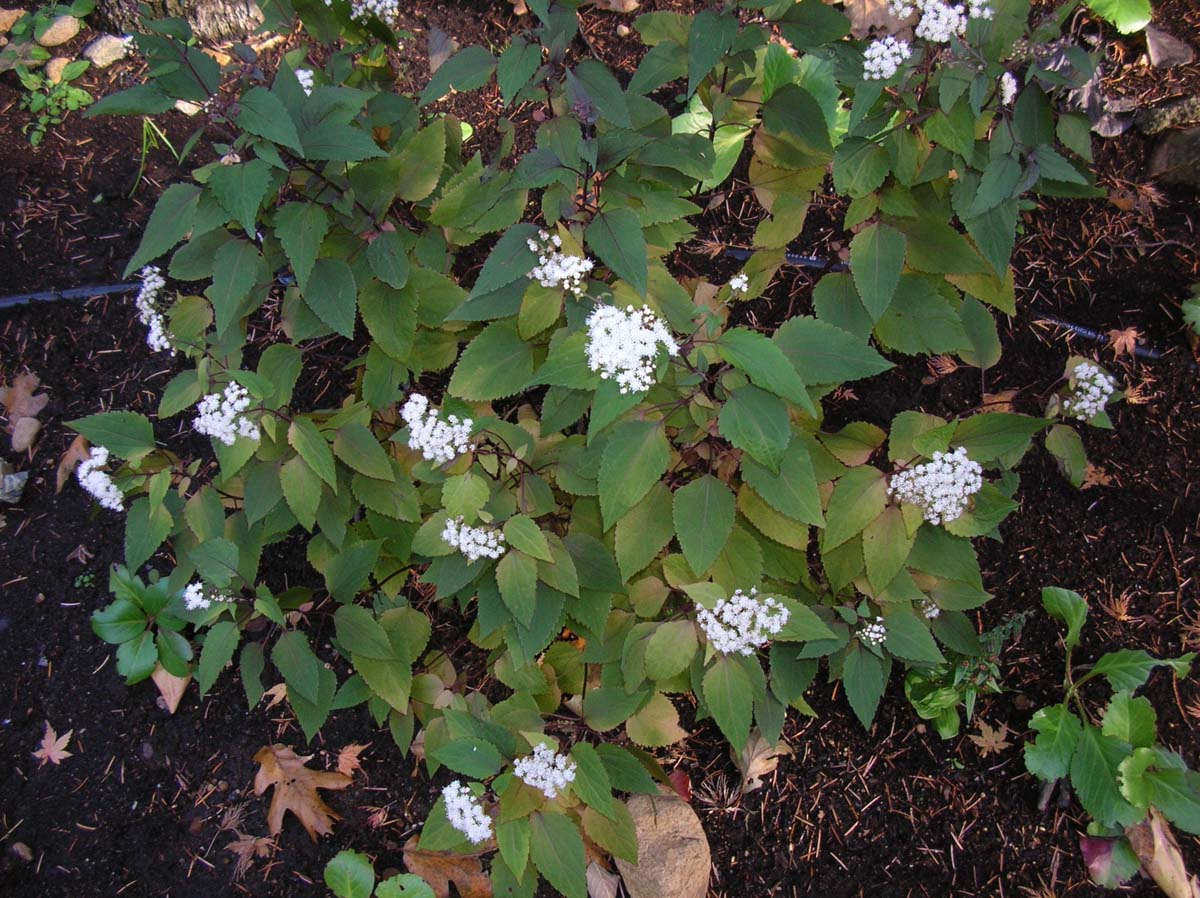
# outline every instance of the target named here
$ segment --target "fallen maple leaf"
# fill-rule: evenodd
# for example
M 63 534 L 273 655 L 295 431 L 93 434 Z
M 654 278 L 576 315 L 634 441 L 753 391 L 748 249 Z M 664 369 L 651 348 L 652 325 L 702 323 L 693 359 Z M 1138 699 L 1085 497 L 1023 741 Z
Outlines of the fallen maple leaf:
M 792 755 L 790 748 L 782 740 L 772 746 L 765 739 L 757 728 L 751 732 L 750 737 L 742 751 L 736 754 L 731 747 L 731 754 L 742 775 L 742 793 L 748 793 L 763 787 L 762 778 L 776 769 L 779 757 Z
M 235 881 L 240 880 L 249 870 L 255 857 L 264 858 L 269 856 L 274 849 L 275 843 L 271 837 L 257 837 L 236 831 L 238 838 L 226 846 L 226 850 L 237 854 L 237 861 L 232 875 Z
M 1104 469 L 1088 462 L 1080 489 L 1086 489 L 1097 486 L 1109 486 L 1113 481 L 1112 476 L 1106 473 Z
M 72 753 L 65 750 L 73 734 L 73 730 L 69 731 L 61 737 L 58 737 L 55 731 L 48 721 L 46 721 L 44 734 L 39 748 L 32 753 L 39 761 L 39 768 L 49 762 L 56 766 L 67 758 L 72 756 Z
M 4 406 L 7 419 L 6 431 L 12 435 L 12 449 L 19 452 L 29 449 L 41 428 L 41 423 L 36 418 L 50 400 L 46 393 L 34 394 L 41 381 L 35 374 L 27 373 L 17 377 L 10 386 L 0 388 L 0 405 Z
M 58 464 L 56 478 L 56 493 L 60 493 L 69 479 L 73 474 L 78 465 L 89 457 L 89 442 L 81 435 L 77 435 L 68 448 L 61 457 Z
M 998 753 L 1010 747 L 1011 743 L 1007 738 L 1010 732 L 1006 724 L 1001 723 L 998 728 L 994 728 L 981 718 L 978 723 L 980 735 L 969 735 L 968 738 L 978 746 L 981 757 L 985 757 L 993 753 Z
M 298 818 L 312 840 L 316 842 L 317 834 L 325 835 L 331 833 L 333 821 L 341 819 L 339 815 L 326 805 L 319 795 L 317 789 L 342 790 L 351 784 L 351 778 L 342 773 L 313 770 L 304 765 L 312 756 L 299 756 L 290 748 L 280 743 L 260 749 L 253 758 L 261 766 L 255 777 L 254 792 L 261 797 L 270 785 L 275 788 L 268 814 L 269 832 L 277 836 L 281 831 L 285 813 L 290 811 Z
M 1126 354 L 1133 356 L 1141 337 L 1140 332 L 1135 328 L 1131 327 L 1123 330 L 1113 329 L 1108 331 L 1108 339 L 1116 358 Z
M 405 843 L 403 850 L 404 863 L 408 871 L 421 877 L 429 884 L 437 898 L 451 898 L 450 883 L 454 884 L 460 898 L 492 898 L 493 892 L 490 877 L 483 872 L 480 859 L 476 856 L 425 850 L 416 847 L 419 837 L 414 836 Z
M 358 756 L 369 746 L 361 744 L 352 744 L 346 746 L 339 752 L 337 760 L 337 771 L 347 776 L 352 776 L 357 771 L 362 769 Z

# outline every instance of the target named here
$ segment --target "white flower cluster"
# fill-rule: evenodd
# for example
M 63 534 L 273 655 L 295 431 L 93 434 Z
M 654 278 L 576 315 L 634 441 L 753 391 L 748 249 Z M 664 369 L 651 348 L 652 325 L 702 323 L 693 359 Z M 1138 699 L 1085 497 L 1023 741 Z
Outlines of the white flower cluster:
M 771 636 L 779 633 L 789 620 L 789 610 L 781 603 L 770 597 L 761 600 L 757 598 L 758 589 L 752 588 L 747 596 L 740 588 L 728 599 L 720 599 L 711 611 L 703 608 L 698 609 L 697 619 L 709 642 L 717 651 L 726 654 L 738 653 L 749 656 L 769 641 Z
M 749 283 L 748 276 L 744 273 L 738 273 L 729 280 L 728 285 L 732 293 L 742 293 L 744 294 L 748 292 Z
M 679 347 L 664 323 L 645 305 L 640 311 L 630 304 L 624 311 L 614 306 L 600 305 L 593 310 L 587 321 L 588 328 L 587 357 L 590 369 L 599 373 L 603 379 L 615 379 L 622 394 L 645 391 L 654 383 L 654 364 L 660 343 L 670 355 L 678 353 Z
M 441 464 L 449 462 L 469 449 L 469 441 L 473 420 L 469 418 L 460 420 L 456 415 L 450 414 L 444 422 L 437 409 L 431 408 L 428 399 L 420 393 L 412 393 L 401 410 L 401 416 L 410 429 L 409 447 L 422 453 L 424 459 Z
M 497 559 L 505 552 L 505 537 L 501 531 L 478 527 L 473 527 L 464 523 L 464 516 L 448 518 L 441 536 L 442 540 L 448 545 L 457 549 L 472 563 L 482 557 Z
M 933 620 L 940 616 L 941 609 L 932 598 L 927 597 L 921 600 L 920 609 L 924 617 L 928 620 Z
M 372 13 L 383 21 L 394 19 L 399 15 L 399 0 L 350 0 L 351 6 L 351 14 L 354 19 L 361 19 Z M 332 6 L 332 0 L 325 0 L 327 6 Z
M 1078 420 L 1088 421 L 1104 410 L 1117 385 L 1116 380 L 1092 363 L 1082 362 L 1075 367 L 1072 373 L 1075 385 L 1070 395 L 1062 400 L 1062 406 L 1064 413 Z
M 1006 71 L 1001 75 L 999 84 L 1001 103 L 1005 106 L 1011 105 L 1018 91 L 1018 83 L 1016 78 L 1010 71 Z
M 543 286 L 549 288 L 562 288 L 568 290 L 577 297 L 582 295 L 584 281 L 594 267 L 593 260 L 565 254 L 561 250 L 561 238 L 556 234 L 552 235 L 542 229 L 538 234 L 539 240 L 529 239 L 527 243 L 529 249 L 538 255 L 538 264 L 528 273 L 528 277 L 537 281 Z
M 878 646 L 886 639 L 887 631 L 883 617 L 876 617 L 874 622 L 864 624 L 856 633 L 856 637 L 862 642 L 872 646 Z
M 88 493 L 103 507 L 113 511 L 123 511 L 123 494 L 107 472 L 100 470 L 108 461 L 109 451 L 103 447 L 91 447 L 89 458 L 81 461 L 76 470 L 76 477 L 82 488 Z
M 193 421 L 193 427 L 197 432 L 218 440 L 231 447 L 239 436 L 256 441 L 261 438 L 260 427 L 243 414 L 250 404 L 250 398 L 246 389 L 232 380 L 226 387 L 223 395 L 216 393 L 205 396 L 197 406 L 198 413 Z
M 198 581 L 190 584 L 184 589 L 183 597 L 186 609 L 190 611 L 205 610 L 209 609 L 213 602 L 222 602 L 231 601 L 228 597 L 214 590 L 206 590 L 204 584 Z
M 314 85 L 313 71 L 309 69 L 299 68 L 294 70 L 294 74 L 299 84 L 307 95 L 311 95 Z
M 925 520 L 935 524 L 948 523 L 960 517 L 966 509 L 970 498 L 982 488 L 982 467 L 967 457 L 966 448 L 960 447 L 952 453 L 935 452 L 932 461 L 893 475 L 887 492 L 903 502 L 923 507 Z
M 152 351 L 164 351 L 174 355 L 175 349 L 167 332 L 165 317 L 157 308 L 157 298 L 165 286 L 165 280 L 162 276 L 159 268 L 155 266 L 146 266 L 139 273 L 142 285 L 135 300 L 135 306 L 141 323 L 148 327 L 147 342 Z
M 886 80 L 895 75 L 902 63 L 911 57 L 911 49 L 908 43 L 889 35 L 871 43 L 864 52 L 864 70 L 863 77 L 868 80 Z
M 940 0 L 891 0 L 891 12 L 898 18 L 906 18 L 919 10 L 922 16 L 915 30 L 917 36 L 935 43 L 946 43 L 954 36 L 961 36 L 965 31 L 969 19 L 991 19 L 995 15 L 989 0 L 966 0 L 966 6 L 960 3 L 951 5 Z
M 542 743 L 535 747 L 532 755 L 516 760 L 513 771 L 517 777 L 529 785 L 542 791 L 547 798 L 554 799 L 569 783 L 574 782 L 577 764 L 564 754 L 557 754 L 547 744 Z
M 492 836 L 492 822 L 484 811 L 480 802 L 467 786 L 456 779 L 442 790 L 447 817 L 452 827 L 462 833 L 474 844 L 482 843 Z

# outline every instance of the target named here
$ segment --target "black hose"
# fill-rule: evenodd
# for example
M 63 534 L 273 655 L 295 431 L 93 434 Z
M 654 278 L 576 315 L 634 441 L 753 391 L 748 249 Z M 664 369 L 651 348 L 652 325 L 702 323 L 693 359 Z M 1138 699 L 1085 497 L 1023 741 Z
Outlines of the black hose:
M 141 288 L 141 283 L 122 283 L 99 286 L 81 287 L 62 290 L 53 290 L 0 297 L 0 309 L 8 308 L 35 302 L 47 302 L 65 299 L 83 299 L 98 296 L 136 291 Z
M 786 262 L 792 265 L 820 270 L 839 271 L 846 271 L 849 267 L 845 262 L 830 263 L 827 259 L 788 252 L 784 254 Z M 743 249 L 730 248 L 725 250 L 725 256 L 742 261 L 748 260 L 753 255 L 752 251 Z
M 1047 315 L 1040 315 L 1041 319 L 1071 331 L 1077 335 L 1097 343 L 1110 343 L 1109 337 L 1091 329 Z M 1156 360 L 1163 358 L 1163 352 L 1153 348 L 1134 345 L 1133 350 L 1134 356 Z

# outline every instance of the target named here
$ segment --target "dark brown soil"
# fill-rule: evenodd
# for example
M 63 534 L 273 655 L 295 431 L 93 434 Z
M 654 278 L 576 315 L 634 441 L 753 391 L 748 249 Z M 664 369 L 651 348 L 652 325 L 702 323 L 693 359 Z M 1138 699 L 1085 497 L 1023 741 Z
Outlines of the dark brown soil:
M 339 847 L 367 851 L 381 869 L 401 866 L 400 847 L 422 822 L 436 788 L 360 710 L 337 712 L 307 751 L 326 769 L 347 743 L 371 743 L 354 786 L 328 799 L 345 819 L 318 845 L 289 820 L 276 853 L 234 880 L 233 830 L 264 836 L 266 800 L 253 796 L 254 752 L 273 741 L 303 747 L 302 734 L 283 706 L 248 711 L 238 678 L 227 673 L 204 701 L 190 690 L 174 717 L 158 708 L 153 685 L 123 686 L 108 648 L 90 633 L 89 616 L 107 601 L 107 568 L 123 556 L 121 517 L 93 508 L 73 483 L 56 495 L 55 468 L 72 435 L 63 422 L 106 408 L 152 413 L 174 368 L 146 351 L 127 299 L 111 298 L 22 307 L 0 314 L 0 382 L 32 370 L 52 397 L 35 450 L 9 461 L 32 474 L 23 502 L 0 517 L 0 749 L 12 760 L 0 778 L 0 894 L 18 896 L 324 896 L 321 870 Z M 1196 194 L 1155 186 L 1142 175 L 1151 144 L 1132 133 L 1096 145 L 1099 182 L 1117 198 L 1135 197 L 1133 209 L 1106 201 L 1043 201 L 1026 218 L 1017 251 L 1018 315 L 1000 323 L 1005 355 L 983 384 L 974 368 L 939 374 L 914 360 L 829 402 L 830 419 L 886 421 L 903 408 L 958 414 L 978 405 L 985 391 L 1015 390 L 1020 410 L 1039 411 L 1071 350 L 1101 358 L 1139 398 L 1116 407 L 1114 430 L 1084 433 L 1090 459 L 1112 480 L 1081 492 L 1071 488 L 1039 446 L 1021 464 L 1020 508 L 1003 527 L 1005 541 L 980 546 L 986 584 L 997 596 L 978 616 L 983 629 L 1036 605 L 1042 585 L 1070 586 L 1087 595 L 1093 608 L 1083 661 L 1120 644 L 1169 655 L 1200 647 L 1196 551 L 1200 528 L 1200 391 L 1178 308 L 1191 283 L 1198 281 Z M 818 719 L 792 718 L 785 733 L 793 752 L 757 792 L 738 797 L 738 776 L 711 723 L 696 725 L 687 744 L 660 754 L 665 765 L 688 776 L 713 849 L 713 895 L 944 896 L 1094 896 L 1076 846 L 1083 821 L 1075 805 L 1056 797 L 1040 812 L 1040 785 L 1025 773 L 1019 747 L 1032 709 L 1055 699 L 1063 671 L 1056 628 L 1038 612 L 1002 659 L 1008 692 L 980 703 L 980 718 L 1012 729 L 1011 747 L 986 757 L 964 736 L 944 743 L 911 712 L 895 679 L 871 733 L 864 733 L 838 691 L 820 684 L 809 693 Z M 35 151 L 24 140 L 14 84 L 0 78 L 0 293 L 116 282 L 158 193 L 181 173 L 165 150 L 153 152 L 134 196 L 142 134 L 139 120 L 70 118 Z M 408 7 L 403 24 L 415 35 L 407 66 L 413 86 L 426 77 L 424 41 L 435 25 L 465 44 L 501 45 L 521 23 L 506 3 L 420 4 Z M 1163 739 L 1196 766 L 1200 689 L 1157 673 L 1150 685 Z M 1200 66 L 1162 74 L 1139 66 L 1140 38 L 1114 45 L 1113 91 L 1149 102 L 1199 89 Z M 1101 331 L 1134 327 L 1166 356 L 1160 361 L 1132 360 L 1038 322 L 1049 314 Z M 762 214 L 735 181 L 726 199 L 698 219 L 699 236 L 739 245 Z M 605 61 L 627 73 L 636 65 L 636 43 L 615 30 L 627 18 L 589 8 L 583 13 L 585 36 Z M 787 268 L 766 302 L 744 312 L 764 325 L 809 309 L 814 272 Z M 845 245 L 836 199 L 814 206 L 796 251 L 833 256 Z M 450 98 L 451 111 L 473 124 L 485 155 L 492 147 L 499 102 L 487 93 Z M 722 281 L 737 265 L 705 254 L 698 241 L 672 259 L 677 272 Z M 39 768 L 32 756 L 46 722 L 74 735 L 64 764 Z M 1164 26 L 1186 39 L 1200 32 L 1200 18 L 1184 0 L 1160 4 Z M 286 545 L 267 576 L 297 582 L 311 576 L 300 543 Z M 461 648 L 466 625 L 453 614 L 438 612 L 435 642 Z M 129 81 L 138 62 L 84 77 L 97 93 Z M 178 147 L 197 123 L 172 113 L 165 126 Z M 1197 840 L 1183 837 L 1185 856 L 1200 870 Z M 458 650 L 460 669 L 479 670 L 479 657 Z M 320 606 L 311 614 L 314 636 L 327 624 Z M 701 3 L 643 4 L 693 10 Z M 1156 894 L 1144 881 L 1131 894 Z M 513 112 L 519 126 L 533 111 Z

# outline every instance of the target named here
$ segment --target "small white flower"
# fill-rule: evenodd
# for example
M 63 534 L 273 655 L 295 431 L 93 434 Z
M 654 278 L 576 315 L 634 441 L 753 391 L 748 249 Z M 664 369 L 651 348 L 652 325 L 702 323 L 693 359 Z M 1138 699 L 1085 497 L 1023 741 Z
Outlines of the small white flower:
M 478 844 L 490 838 L 492 834 L 492 821 L 484 811 L 480 802 L 467 786 L 456 779 L 442 790 L 447 817 L 452 827 L 465 835 L 470 842 Z
M 564 254 L 560 250 L 562 239 L 556 234 L 552 235 L 541 229 L 538 240 L 530 239 L 526 243 L 530 251 L 538 254 L 538 264 L 528 273 L 528 277 L 539 282 L 542 286 L 553 289 L 560 288 L 567 290 L 577 296 L 582 296 L 585 279 L 594 267 L 594 262 L 587 258 Z
M 469 449 L 469 442 L 473 420 L 469 418 L 460 420 L 456 415 L 450 415 L 443 421 L 438 410 L 431 408 L 428 399 L 420 393 L 412 393 L 401 410 L 401 416 L 409 427 L 410 433 L 408 444 L 411 449 L 421 452 L 425 459 L 441 464 L 449 462 Z
M 306 95 L 311 95 L 314 85 L 313 70 L 302 68 L 298 68 L 293 72 L 296 78 Z
M 916 8 L 919 8 L 919 2 L 916 6 L 909 0 L 891 0 L 890 5 L 890 9 L 893 16 L 899 19 L 906 19 L 914 13 Z
M 990 0 L 967 0 L 968 4 L 968 18 L 975 19 L 990 20 L 994 18 L 994 11 L 990 4 Z
M 926 0 L 922 8 L 922 17 L 915 30 L 916 36 L 934 43 L 945 43 L 950 41 L 952 37 L 961 36 L 966 30 L 968 17 L 965 9 L 961 4 L 951 5 L 935 0 Z
M 923 616 L 928 620 L 933 620 L 940 616 L 941 608 L 935 603 L 933 599 L 927 597 L 921 600 L 920 607 Z
M 1010 71 L 1005 71 L 1000 78 L 1000 97 L 1002 105 L 1007 106 L 1011 105 L 1017 93 L 1019 85 L 1015 76 Z
M 935 524 L 948 523 L 958 518 L 966 511 L 970 497 L 982 489 L 982 469 L 979 464 L 969 459 L 963 446 L 951 453 L 935 452 L 931 461 L 894 475 L 888 488 L 889 495 L 893 495 L 900 501 L 921 507 L 926 521 Z
M 911 49 L 908 43 L 889 36 L 871 42 L 864 52 L 864 78 L 868 80 L 885 80 L 894 76 L 903 62 L 911 57 Z
M 876 617 L 874 622 L 864 624 L 856 633 L 857 638 L 862 642 L 872 646 L 877 646 L 883 643 L 887 635 L 887 631 L 883 617 Z
M 382 21 L 394 20 L 399 15 L 399 0 L 351 0 L 351 16 L 355 19 L 361 19 L 370 14 L 374 14 Z M 327 6 L 332 6 L 332 0 L 324 0 Z
M 89 458 L 81 461 L 76 470 L 76 476 L 80 486 L 96 500 L 102 507 L 114 511 L 120 511 L 124 508 L 122 492 L 108 473 L 100 469 L 108 462 L 109 452 L 105 447 L 91 447 Z
M 208 610 L 214 602 L 225 602 L 230 601 L 229 597 L 211 589 L 207 589 L 203 583 L 198 581 L 190 584 L 184 589 L 183 598 L 187 611 Z
M 260 427 L 243 414 L 250 404 L 250 398 L 246 389 L 235 381 L 231 381 L 226 387 L 223 395 L 215 393 L 205 396 L 197 406 L 197 414 L 193 421 L 193 427 L 197 432 L 218 440 L 228 446 L 232 446 L 239 436 L 257 441 L 261 438 Z
M 739 273 L 730 279 L 728 285 L 732 293 L 747 293 L 749 286 L 748 276 L 744 273 Z
M 464 523 L 464 516 L 448 518 L 441 536 L 442 540 L 448 545 L 459 550 L 471 564 L 482 557 L 498 559 L 506 550 L 504 534 L 500 531 L 481 527 L 473 527 Z
M 586 351 L 589 368 L 600 374 L 602 378 L 616 380 L 622 394 L 646 391 L 654 382 L 654 365 L 660 344 L 670 354 L 677 354 L 680 348 L 664 323 L 647 307 L 638 310 L 630 304 L 625 310 L 601 304 L 593 310 L 588 319 L 588 336 Z
M 752 587 L 748 595 L 739 589 L 730 598 L 719 600 L 711 611 L 699 606 L 697 613 L 697 620 L 713 648 L 724 654 L 753 655 L 756 650 L 764 645 L 785 626 L 790 616 L 787 608 L 773 598 L 757 599 L 758 590 Z
M 541 743 L 533 749 L 532 755 L 520 759 L 515 762 L 514 772 L 517 777 L 529 785 L 542 791 L 547 798 L 554 799 L 569 783 L 574 782 L 577 764 L 564 754 L 557 754 L 547 744 Z
M 164 351 L 174 356 L 175 349 L 168 333 L 165 319 L 157 306 L 157 300 L 166 283 L 157 266 L 146 266 L 139 273 L 142 285 L 135 300 L 135 307 L 138 313 L 139 321 L 148 328 L 147 343 L 153 351 Z
M 1073 369 L 1072 376 L 1075 383 L 1069 395 L 1061 403 L 1064 414 L 1082 421 L 1089 421 L 1105 409 L 1107 403 L 1117 388 L 1116 380 L 1094 364 L 1082 361 Z

